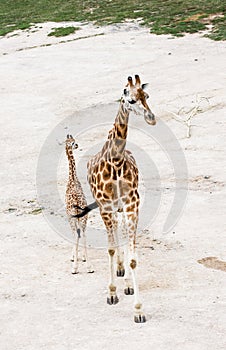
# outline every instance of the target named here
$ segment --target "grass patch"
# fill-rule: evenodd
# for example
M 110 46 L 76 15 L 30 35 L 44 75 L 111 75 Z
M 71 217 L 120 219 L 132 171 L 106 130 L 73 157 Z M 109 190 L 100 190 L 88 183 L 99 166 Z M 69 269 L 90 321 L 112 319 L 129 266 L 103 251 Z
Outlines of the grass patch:
M 48 34 L 48 36 L 52 36 L 59 37 L 66 36 L 74 33 L 81 28 L 77 27 L 70 26 L 68 27 L 64 27 L 52 28 L 53 31 Z
M 152 32 L 156 34 L 171 34 L 175 36 L 183 36 L 184 33 L 194 33 L 205 29 L 205 25 L 201 23 L 197 22 L 189 21 L 182 21 L 178 22 L 174 22 L 166 24 L 164 23 L 160 26 L 159 23 L 154 23 L 152 27 Z
M 215 22 L 215 24 L 211 33 L 205 36 L 217 41 L 222 40 L 226 40 L 226 21 L 224 17 L 224 19 L 220 21 L 218 20 L 214 20 L 213 23 Z
M 0 0 L 0 35 L 4 35 L 16 29 L 27 29 L 32 24 L 50 21 L 56 22 L 65 21 L 89 21 L 99 25 L 103 25 L 122 22 L 128 19 L 142 19 L 141 23 L 149 27 L 151 32 L 157 34 L 171 34 L 177 36 L 187 33 L 192 33 L 197 32 L 206 28 L 208 24 L 213 24 L 213 30 L 209 37 L 215 40 L 226 40 L 225 25 L 225 2 L 218 0 L 166 0 L 162 1 L 156 0 L 142 0 L 138 1 L 132 0 L 102 0 L 98 1 L 90 0 L 23 0 Z M 212 19 L 214 14 L 221 14 L 217 20 Z

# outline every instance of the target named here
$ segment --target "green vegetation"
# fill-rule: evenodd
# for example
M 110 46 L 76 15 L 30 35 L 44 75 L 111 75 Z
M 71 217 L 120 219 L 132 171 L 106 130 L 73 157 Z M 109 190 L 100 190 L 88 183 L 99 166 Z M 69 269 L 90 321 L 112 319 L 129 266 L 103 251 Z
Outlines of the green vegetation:
M 221 21 L 222 20 L 218 21 L 218 19 L 214 19 L 216 20 L 213 20 L 214 27 L 212 31 L 209 35 L 205 35 L 214 40 L 226 40 L 226 23 L 225 19 Z
M 53 31 L 48 34 L 48 36 L 55 36 L 57 37 L 66 36 L 70 34 L 72 34 L 76 31 L 80 29 L 81 28 L 77 27 L 70 26 L 68 27 L 64 27 L 52 28 Z
M 127 19 L 139 19 L 141 24 L 149 27 L 152 33 L 161 34 L 171 34 L 175 36 L 180 36 L 186 33 L 193 33 L 205 29 L 208 24 L 214 25 L 212 31 L 208 36 L 215 40 L 226 40 L 225 1 L 219 0 L 166 0 L 162 1 L 156 0 L 142 0 L 138 1 L 132 0 L 102 0 L 98 1 L 90 0 L 25 0 L 0 0 L 0 35 L 4 35 L 16 29 L 28 29 L 32 24 L 50 21 L 56 22 L 65 21 L 90 21 L 99 25 L 104 25 L 122 22 Z

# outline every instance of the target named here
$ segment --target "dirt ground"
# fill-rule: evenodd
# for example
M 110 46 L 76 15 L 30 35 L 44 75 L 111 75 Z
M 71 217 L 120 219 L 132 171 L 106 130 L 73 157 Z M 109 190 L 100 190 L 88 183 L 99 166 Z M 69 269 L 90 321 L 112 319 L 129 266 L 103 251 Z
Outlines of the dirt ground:
M 1 138 L 1 216 L 0 327 L 0 348 L 6 350 L 44 349 L 51 350 L 121 349 L 186 350 L 222 350 L 226 348 L 226 307 L 225 292 L 226 288 L 225 189 L 226 174 L 225 141 L 226 126 L 225 119 L 226 106 L 225 101 L 225 43 L 212 41 L 197 34 L 174 39 L 167 36 L 155 36 L 135 23 L 96 29 L 90 25 L 83 25 L 78 32 L 64 39 L 46 36 L 55 23 L 46 23 L 36 32 L 26 31 L 0 38 Z M 145 181 L 152 179 L 151 185 L 157 183 L 151 169 L 157 169 L 159 186 L 152 186 L 153 199 L 141 207 L 141 221 L 138 234 L 138 252 L 139 258 L 138 277 L 147 323 L 134 324 L 132 314 L 133 297 L 123 295 L 123 278 L 117 278 L 119 302 L 116 306 L 107 306 L 108 261 L 104 240 L 104 229 L 100 230 L 100 239 L 95 238 L 102 224 L 97 211 L 91 214 L 87 230 L 90 248 L 89 253 L 95 272 L 87 275 L 84 264 L 80 263 L 80 274 L 70 274 L 71 243 L 57 233 L 57 227 L 51 224 L 44 209 L 52 210 L 52 218 L 58 218 L 53 203 L 54 192 L 49 191 L 51 179 L 46 181 L 47 197 L 45 204 L 37 193 L 42 193 L 39 168 L 40 154 L 48 155 L 47 175 L 51 166 L 51 161 L 57 153 L 57 187 L 62 203 L 67 179 L 67 163 L 61 143 L 68 131 L 76 135 L 83 124 L 88 126 L 80 134 L 77 160 L 81 163 L 93 153 L 93 144 L 98 149 L 103 142 L 117 111 L 117 105 L 128 75 L 138 74 L 149 85 L 150 104 L 158 119 L 150 142 L 144 135 L 150 128 L 141 117 L 131 115 L 128 141 L 142 170 L 141 193 L 145 197 Z M 176 191 L 186 189 L 187 184 L 189 191 L 184 208 L 176 224 L 163 235 L 163 228 Z M 175 165 L 173 159 L 175 140 L 179 142 L 179 151 L 187 160 L 187 177 L 179 178 L 173 173 Z M 175 135 L 160 146 L 157 141 L 162 124 Z M 45 143 L 56 128 L 60 130 L 51 149 L 45 149 Z M 81 180 L 90 201 L 91 197 L 86 181 L 85 165 L 80 166 Z M 175 119 L 187 120 L 192 113 L 191 137 L 187 137 L 187 125 Z M 142 219 L 148 216 L 147 207 L 151 207 L 156 202 L 156 211 L 148 222 Z M 144 150 L 151 164 L 144 161 Z M 64 218 L 64 207 L 58 210 Z

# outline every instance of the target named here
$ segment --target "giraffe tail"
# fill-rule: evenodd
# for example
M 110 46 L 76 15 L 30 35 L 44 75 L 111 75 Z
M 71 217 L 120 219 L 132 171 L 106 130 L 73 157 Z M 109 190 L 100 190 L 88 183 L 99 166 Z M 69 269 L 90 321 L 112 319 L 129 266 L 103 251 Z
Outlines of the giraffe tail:
M 94 202 L 90 204 L 84 208 L 79 207 L 81 206 L 76 205 L 72 206 L 75 208 L 81 210 L 81 213 L 75 215 L 71 215 L 71 217 L 78 218 L 80 218 L 84 216 L 89 212 L 94 209 L 98 208 L 98 204 L 95 202 Z
M 81 231 L 79 227 L 77 230 L 78 238 L 81 238 Z

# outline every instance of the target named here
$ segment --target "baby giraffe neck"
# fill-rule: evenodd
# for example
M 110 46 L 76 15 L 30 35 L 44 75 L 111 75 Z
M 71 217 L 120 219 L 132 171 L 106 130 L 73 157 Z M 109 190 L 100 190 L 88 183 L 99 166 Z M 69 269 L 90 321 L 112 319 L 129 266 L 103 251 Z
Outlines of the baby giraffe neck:
M 68 158 L 69 164 L 69 180 L 74 181 L 75 181 L 76 177 L 76 172 L 75 161 L 72 149 L 72 147 L 68 146 L 66 146 L 66 153 Z

